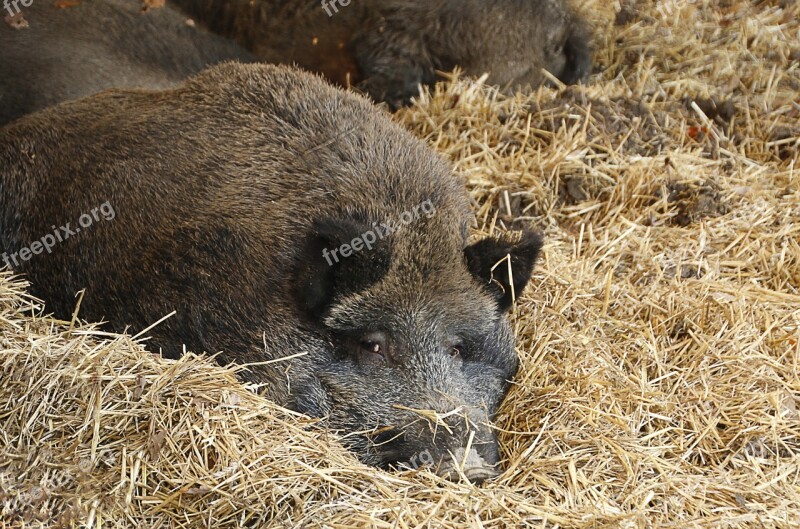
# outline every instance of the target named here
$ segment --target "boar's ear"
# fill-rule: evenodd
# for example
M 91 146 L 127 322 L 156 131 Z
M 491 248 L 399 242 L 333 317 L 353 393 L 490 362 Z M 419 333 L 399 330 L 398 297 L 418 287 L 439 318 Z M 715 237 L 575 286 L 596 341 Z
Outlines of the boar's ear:
M 515 296 L 519 297 L 529 280 L 535 263 L 542 247 L 542 239 L 538 234 L 525 230 L 519 238 L 508 235 L 497 238 L 486 238 L 470 246 L 465 249 L 466 262 L 470 271 L 496 299 L 501 311 L 509 311 Z M 509 278 L 509 268 L 506 259 L 510 255 L 512 278 Z M 511 280 L 513 278 L 513 292 Z
M 319 319 L 336 298 L 363 290 L 381 279 L 388 271 L 390 254 L 388 246 L 385 241 L 381 241 L 374 228 L 366 224 L 348 219 L 322 219 L 315 222 L 300 254 L 296 293 L 302 309 L 313 319 Z

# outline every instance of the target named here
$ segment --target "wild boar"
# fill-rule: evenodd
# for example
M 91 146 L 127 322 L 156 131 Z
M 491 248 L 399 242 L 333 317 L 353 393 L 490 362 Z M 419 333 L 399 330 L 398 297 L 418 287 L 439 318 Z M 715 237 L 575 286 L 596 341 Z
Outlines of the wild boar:
M 86 96 L 110 88 L 165 88 L 181 83 L 186 77 L 214 64 L 231 60 L 246 62 L 255 60 L 250 54 L 231 41 L 187 24 L 187 17 L 174 9 L 157 9 L 142 13 L 140 3 L 132 0 L 95 0 L 60 9 L 50 1 L 37 1 L 19 11 L 29 26 L 18 31 L 0 21 L 0 124 L 60 102 Z
M 488 82 L 507 88 L 536 87 L 544 81 L 543 67 L 568 85 L 585 79 L 591 71 L 591 52 L 589 27 L 565 0 L 173 0 L 175 4 L 219 34 L 233 38 L 261 60 L 274 63 L 293 64 L 321 73 L 334 83 L 357 85 L 377 101 L 385 101 L 394 107 L 406 104 L 419 92 L 419 85 L 434 84 L 439 70 L 448 72 L 458 67 L 471 77 L 489 73 Z
M 108 322 L 109 329 L 139 331 L 173 311 L 177 313 L 150 331 L 149 348 L 175 358 L 184 350 L 220 352 L 219 360 L 249 365 L 242 377 L 265 384 L 272 399 L 285 406 L 326 420 L 364 462 L 383 467 L 420 464 L 423 452 L 440 474 L 454 477 L 459 464 L 468 478 L 477 482 L 498 473 L 498 445 L 490 423 L 518 367 L 513 335 L 505 315 L 528 281 L 542 244 L 538 234 L 526 232 L 468 243 L 470 212 L 464 184 L 441 158 L 362 97 L 333 87 L 318 77 L 284 66 L 224 64 L 201 73 L 177 88 L 157 91 L 108 91 L 31 114 L 0 128 L 0 259 L 32 281 L 32 289 L 58 317 L 69 318 L 76 306 L 76 291 L 86 290 L 80 309 L 82 318 Z M 429 424 L 433 411 L 439 414 L 440 424 Z
M 324 6 L 310 0 L 181 0 L 177 3 L 190 14 L 243 46 L 187 23 L 187 16 L 171 6 L 142 13 L 136 0 L 95 0 L 60 9 L 51 2 L 35 2 L 21 11 L 29 26 L 18 31 L 0 22 L 0 124 L 53 104 L 113 88 L 167 88 L 206 67 L 227 60 L 297 64 L 342 85 L 354 84 L 378 101 L 386 101 L 394 108 L 409 102 L 420 86 L 434 83 L 437 70 L 451 70 L 458 65 L 472 76 L 490 72 L 490 82 L 511 87 L 541 84 L 544 67 L 568 83 L 583 79 L 589 73 L 591 62 L 586 25 L 559 0 L 505 0 L 494 2 L 471 0 L 376 0 L 352 2 L 330 18 Z

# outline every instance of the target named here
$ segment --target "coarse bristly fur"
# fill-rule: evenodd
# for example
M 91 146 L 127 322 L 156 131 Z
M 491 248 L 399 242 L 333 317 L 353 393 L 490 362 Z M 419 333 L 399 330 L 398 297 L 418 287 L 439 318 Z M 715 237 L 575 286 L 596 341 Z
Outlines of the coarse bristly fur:
M 0 22 L 0 125 L 21 116 L 61 102 L 86 96 L 109 88 L 166 88 L 175 85 L 206 67 L 228 60 L 251 61 L 256 60 L 237 44 L 197 27 L 186 25 L 186 16 L 174 9 L 155 9 L 142 14 L 140 4 L 133 0 L 96 0 L 60 9 L 51 2 L 35 1 L 21 13 L 30 26 L 21 31 Z
M 226 64 L 201 73 L 179 88 L 162 91 L 109 91 L 27 116 L 0 130 L 0 248 L 57 315 L 66 318 L 74 312 L 76 291 L 86 289 L 80 308 L 82 318 L 109 321 L 109 329 L 139 331 L 173 311 L 177 313 L 150 331 L 150 349 L 175 358 L 184 349 L 218 353 L 220 361 L 250 364 L 244 378 L 267 385 L 269 395 L 277 402 L 314 416 L 326 417 L 364 461 L 381 466 L 411 464 L 425 450 L 442 474 L 455 476 L 459 464 L 470 479 L 480 481 L 496 473 L 499 460 L 495 436 L 489 423 L 518 367 L 513 336 L 504 314 L 527 282 L 542 243 L 530 232 L 466 244 L 470 212 L 464 187 L 445 161 L 358 96 L 333 88 L 315 76 L 286 67 Z M 66 226 L 103 203 L 113 214 L 25 261 L 18 251 L 60 226 Z M 376 238 L 374 246 L 334 260 L 324 256 L 385 224 L 402 228 Z
M 94 0 L 60 9 L 49 2 L 35 2 L 23 12 L 29 26 L 22 32 L 0 23 L 0 124 L 54 104 L 114 88 L 169 88 L 208 66 L 228 60 L 296 65 L 322 74 L 335 83 L 356 86 L 377 101 L 385 101 L 396 109 L 419 94 L 419 85 L 431 85 L 437 78 L 437 71 L 450 71 L 457 67 L 476 77 L 488 73 L 490 82 L 512 89 L 542 84 L 544 68 L 567 84 L 585 79 L 592 69 L 588 27 L 562 0 L 443 1 L 376 0 L 352 3 L 330 17 L 316 0 L 274 1 L 180 0 L 162 9 L 150 9 L 143 13 L 135 0 Z M 201 24 L 187 24 L 187 14 L 198 19 Z
M 450 71 L 459 66 L 467 75 L 478 76 L 488 72 L 490 83 L 508 88 L 535 87 L 545 81 L 544 68 L 567 84 L 584 80 L 592 70 L 589 26 L 565 0 L 375 0 L 353 1 L 345 6 L 334 1 L 300 0 L 287 1 L 271 0 L 175 0 L 175 4 L 216 32 L 234 39 L 262 60 L 278 63 L 295 64 L 324 74 L 329 80 L 342 85 L 355 84 L 379 101 L 385 101 L 394 107 L 406 104 L 419 93 L 419 85 L 432 85 L 437 78 L 437 71 Z

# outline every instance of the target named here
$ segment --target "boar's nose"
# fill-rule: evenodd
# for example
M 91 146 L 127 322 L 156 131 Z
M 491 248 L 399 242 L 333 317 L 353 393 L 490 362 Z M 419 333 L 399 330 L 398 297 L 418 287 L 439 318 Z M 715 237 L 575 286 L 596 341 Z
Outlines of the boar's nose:
M 568 85 L 587 80 L 592 68 L 592 51 L 588 36 L 581 30 L 575 29 L 568 38 L 564 46 L 565 62 L 563 69 L 558 77 L 563 83 Z
M 496 477 L 501 473 L 497 467 L 498 463 L 490 463 L 476 448 L 472 448 L 464 457 L 465 448 L 460 448 L 453 452 L 453 458 L 439 468 L 437 474 L 440 476 L 450 480 L 457 481 L 462 473 L 471 483 L 480 484 L 489 479 Z
M 500 474 L 499 465 L 500 459 L 498 441 L 492 429 L 485 411 L 477 408 L 466 407 L 466 417 L 462 416 L 451 424 L 453 436 L 449 438 L 447 453 L 444 454 L 437 470 L 438 475 L 455 481 L 459 480 L 462 474 L 472 483 L 479 484 Z

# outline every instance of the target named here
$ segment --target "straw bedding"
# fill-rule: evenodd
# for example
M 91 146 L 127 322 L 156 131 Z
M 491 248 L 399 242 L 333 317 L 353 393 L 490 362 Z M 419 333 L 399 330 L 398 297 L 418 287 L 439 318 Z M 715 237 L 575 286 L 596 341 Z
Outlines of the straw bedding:
M 451 160 L 473 194 L 478 233 L 532 224 L 548 236 L 543 261 L 514 315 L 523 367 L 497 420 L 507 466 L 504 476 L 482 487 L 442 481 L 426 471 L 387 473 L 362 466 L 311 420 L 277 408 L 209 359 L 190 355 L 175 363 L 156 358 L 130 337 L 107 335 L 81 322 L 53 322 L 25 292 L 25 284 L 7 274 L 0 276 L 0 524 L 4 527 L 449 527 L 733 527 L 800 527 L 800 187 L 800 7 L 797 2 L 669 1 L 616 5 L 598 0 L 582 6 L 597 28 L 597 61 L 601 70 L 587 87 L 549 88 L 508 98 L 477 82 L 455 79 L 396 117 Z

